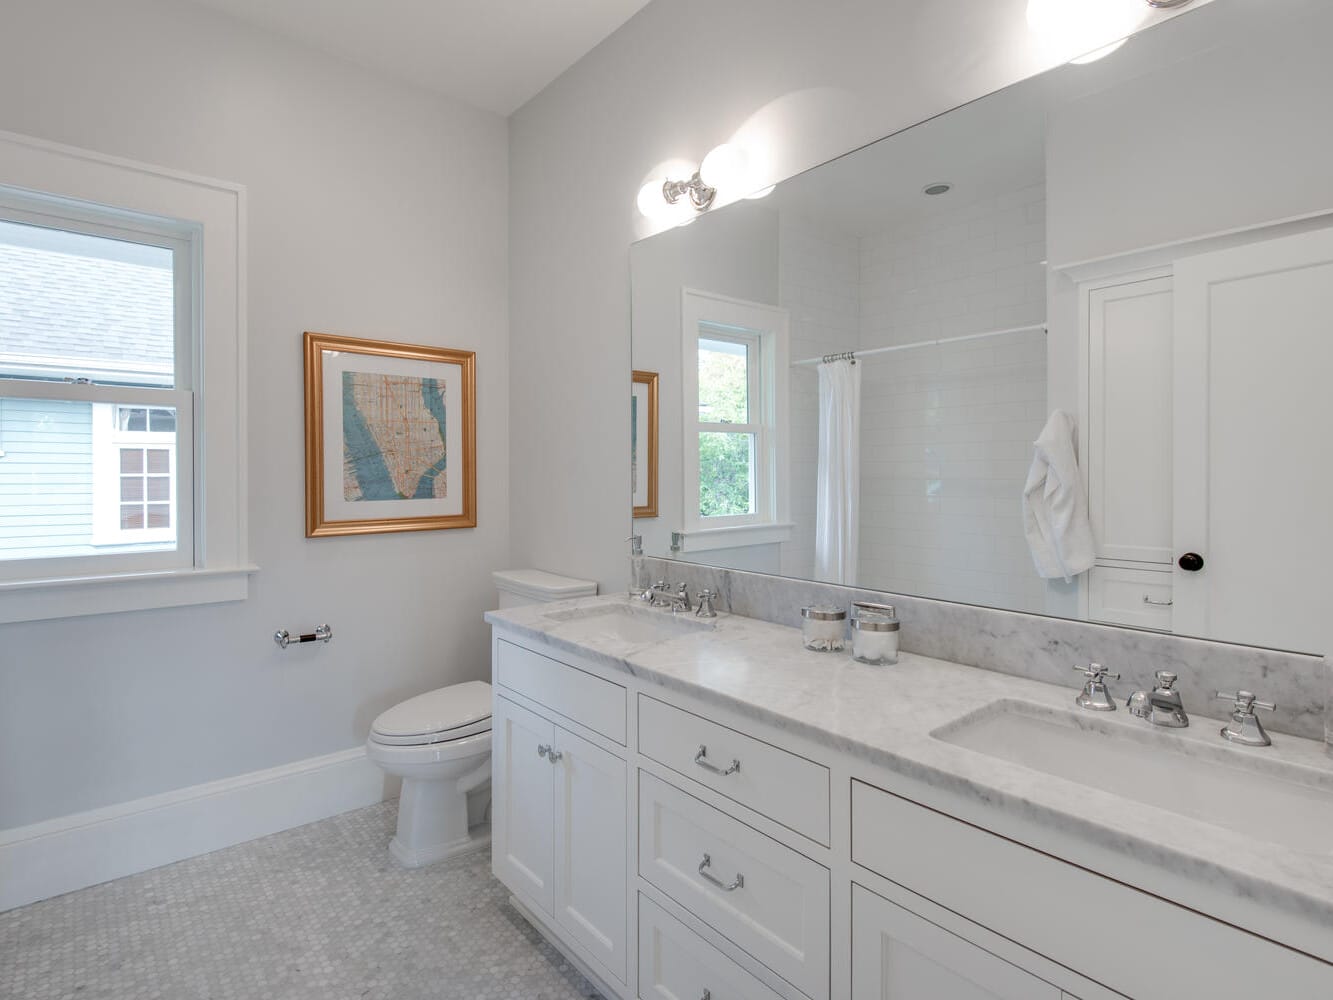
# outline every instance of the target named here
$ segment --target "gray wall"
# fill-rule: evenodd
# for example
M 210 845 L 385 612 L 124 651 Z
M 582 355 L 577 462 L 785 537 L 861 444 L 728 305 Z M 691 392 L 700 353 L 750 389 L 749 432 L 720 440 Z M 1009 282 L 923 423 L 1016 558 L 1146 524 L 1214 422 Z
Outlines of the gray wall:
M 260 568 L 249 602 L 0 626 L 0 829 L 353 747 L 364 739 L 372 717 L 398 700 L 439 684 L 488 676 L 488 632 L 480 616 L 493 597 L 489 573 L 508 562 L 507 136 L 504 120 L 399 86 L 186 4 L 149 0 L 0 3 L 6 41 L 0 72 L 0 128 L 248 185 L 248 322 L 250 550 Z M 473 530 L 308 540 L 303 537 L 301 333 L 306 330 L 477 350 L 479 527 Z M 327 620 L 337 636 L 330 646 L 279 651 L 269 638 L 277 627 L 306 629 Z

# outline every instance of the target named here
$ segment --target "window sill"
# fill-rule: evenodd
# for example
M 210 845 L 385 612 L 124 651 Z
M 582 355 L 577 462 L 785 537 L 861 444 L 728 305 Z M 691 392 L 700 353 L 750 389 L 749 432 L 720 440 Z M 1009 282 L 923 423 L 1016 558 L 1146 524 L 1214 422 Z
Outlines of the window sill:
M 258 571 L 258 566 L 250 565 L 223 569 L 191 569 L 21 581 L 0 581 L 0 624 L 77 617 L 81 616 L 246 600 L 248 596 L 249 577 Z
M 795 525 L 789 522 L 768 522 L 760 524 L 751 524 L 719 528 L 708 528 L 684 532 L 679 552 L 685 553 L 789 542 Z

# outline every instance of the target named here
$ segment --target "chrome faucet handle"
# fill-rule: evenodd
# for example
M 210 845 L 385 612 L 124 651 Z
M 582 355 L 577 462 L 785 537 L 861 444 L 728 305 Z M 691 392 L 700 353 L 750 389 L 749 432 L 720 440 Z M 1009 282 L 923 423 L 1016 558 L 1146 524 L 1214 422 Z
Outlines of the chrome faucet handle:
M 1076 704 L 1083 708 L 1094 711 L 1116 711 L 1116 704 L 1107 687 L 1106 678 L 1120 680 L 1120 675 L 1109 671 L 1105 666 L 1094 662 L 1087 667 L 1074 665 L 1073 669 L 1083 674 L 1087 679 L 1080 693 L 1076 697 Z
M 1275 711 L 1278 706 L 1274 703 L 1259 701 L 1254 693 L 1240 689 L 1237 693 L 1217 692 L 1216 697 L 1222 700 L 1231 700 L 1234 704 L 1234 711 L 1238 713 L 1253 714 L 1254 709 L 1260 709 L 1268 711 Z
M 1170 671 L 1158 670 L 1154 675 L 1160 689 L 1165 690 L 1170 690 L 1178 679 L 1178 675 Z
M 1216 692 L 1216 698 L 1233 702 L 1231 721 L 1221 729 L 1220 734 L 1229 741 L 1249 746 L 1271 746 L 1271 740 L 1255 713 L 1255 708 L 1273 712 L 1278 707 L 1274 703 L 1259 701 L 1253 693 L 1239 689 L 1236 693 Z
M 703 589 L 698 596 L 698 604 L 695 613 L 696 617 L 713 618 L 717 617 L 717 613 L 713 606 L 713 602 L 717 596 L 711 589 Z
M 1121 679 L 1121 675 L 1117 673 L 1111 673 L 1108 668 L 1098 663 L 1093 662 L 1087 668 L 1079 665 L 1074 665 L 1072 669 L 1082 673 L 1089 678 L 1098 679 L 1108 677 L 1115 680 Z

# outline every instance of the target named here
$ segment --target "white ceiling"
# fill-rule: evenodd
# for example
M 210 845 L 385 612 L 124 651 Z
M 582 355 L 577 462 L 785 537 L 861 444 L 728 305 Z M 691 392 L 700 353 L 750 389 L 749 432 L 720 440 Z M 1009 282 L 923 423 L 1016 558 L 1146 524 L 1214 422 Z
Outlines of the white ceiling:
M 649 0 L 580 0 L 562 3 L 551 0 L 323 0 L 192 0 L 392 78 L 507 116 L 526 102 L 641 9 Z

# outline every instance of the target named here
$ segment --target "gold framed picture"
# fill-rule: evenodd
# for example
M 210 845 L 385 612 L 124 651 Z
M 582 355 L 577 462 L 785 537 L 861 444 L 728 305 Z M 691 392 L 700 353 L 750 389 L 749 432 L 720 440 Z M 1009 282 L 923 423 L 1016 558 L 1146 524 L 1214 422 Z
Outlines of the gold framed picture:
M 306 537 L 476 527 L 475 352 L 305 332 L 304 336 Z
M 631 487 L 634 518 L 658 517 L 658 391 L 659 375 L 655 372 L 633 370 L 632 374 L 630 406 L 631 468 Z

